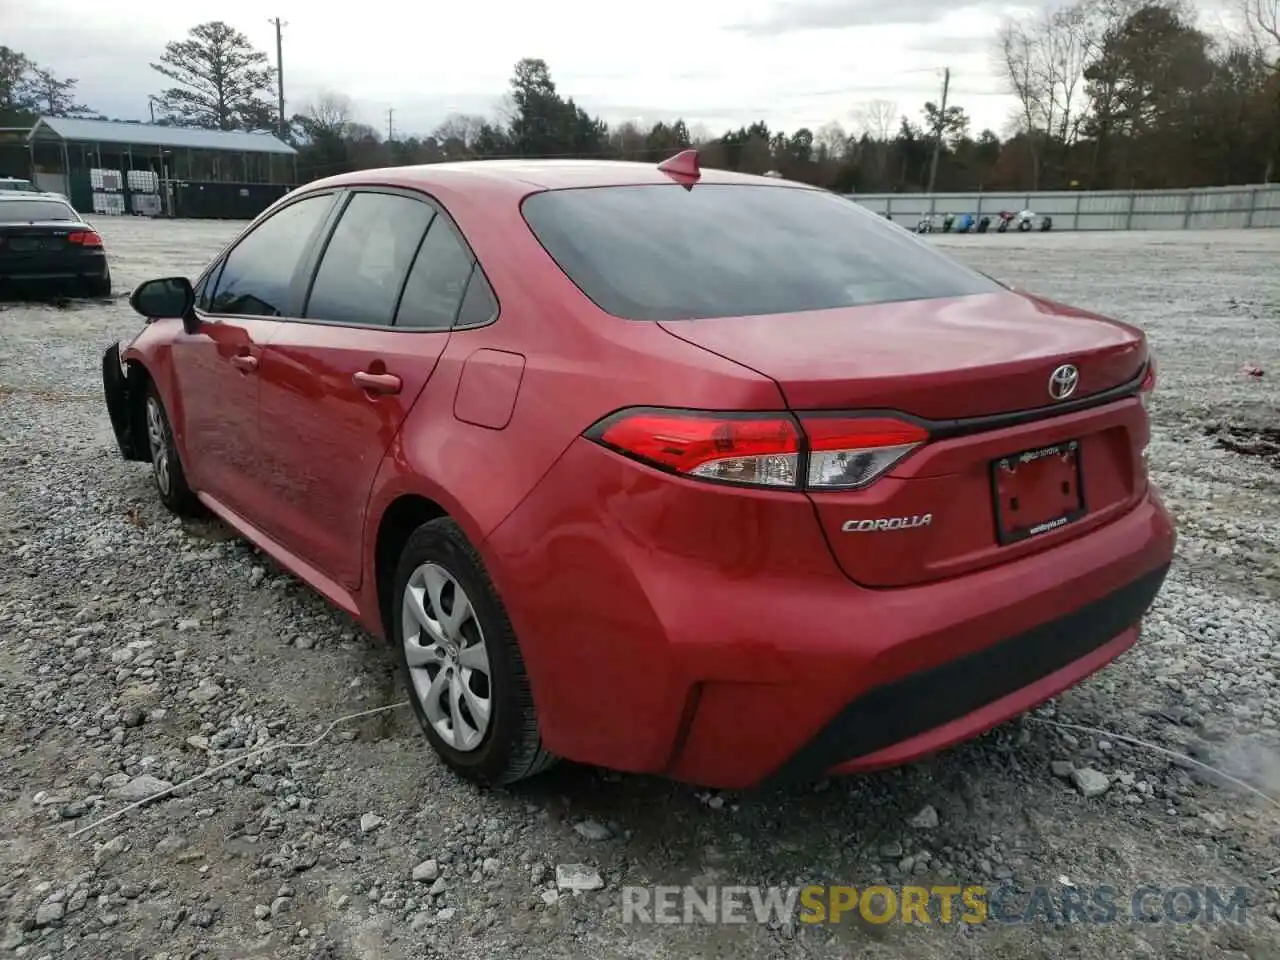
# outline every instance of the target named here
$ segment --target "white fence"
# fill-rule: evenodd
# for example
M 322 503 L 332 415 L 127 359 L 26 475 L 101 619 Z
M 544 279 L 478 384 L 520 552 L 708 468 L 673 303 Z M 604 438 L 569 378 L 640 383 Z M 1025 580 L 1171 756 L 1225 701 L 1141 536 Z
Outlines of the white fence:
M 910 228 L 926 215 L 973 214 L 976 219 L 987 214 L 995 221 L 997 212 L 1030 209 L 1038 216 L 1051 215 L 1053 230 L 1162 230 L 1266 227 L 1280 227 L 1280 184 L 1149 191 L 1096 191 L 906 194 L 875 194 L 849 195 L 856 202 Z

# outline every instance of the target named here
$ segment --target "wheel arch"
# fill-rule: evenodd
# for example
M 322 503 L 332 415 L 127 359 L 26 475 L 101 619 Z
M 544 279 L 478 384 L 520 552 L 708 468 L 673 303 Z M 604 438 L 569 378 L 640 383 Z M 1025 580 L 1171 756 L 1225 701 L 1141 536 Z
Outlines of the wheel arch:
M 404 492 L 390 501 L 380 515 L 373 541 L 372 562 L 372 587 L 375 592 L 378 619 L 382 629 L 383 637 L 389 641 L 392 635 L 391 631 L 394 578 L 399 559 L 410 536 L 422 524 L 438 518 L 452 516 L 437 500 L 416 492 Z

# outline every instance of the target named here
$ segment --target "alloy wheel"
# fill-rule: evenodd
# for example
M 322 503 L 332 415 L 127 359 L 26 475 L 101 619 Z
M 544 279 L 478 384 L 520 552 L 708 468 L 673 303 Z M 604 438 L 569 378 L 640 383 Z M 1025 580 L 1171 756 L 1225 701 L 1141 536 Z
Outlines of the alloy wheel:
M 401 630 L 405 657 L 416 696 L 434 730 L 445 744 L 461 753 L 474 751 L 482 744 L 492 718 L 492 682 L 485 638 L 470 599 L 458 581 L 437 563 L 425 563 L 415 569 L 407 581 L 402 601 Z
M 168 430 L 164 414 L 159 402 L 155 397 L 149 397 L 147 401 L 146 412 L 148 440 L 155 478 L 161 493 L 166 495 L 170 492 L 171 482 L 169 455 Z

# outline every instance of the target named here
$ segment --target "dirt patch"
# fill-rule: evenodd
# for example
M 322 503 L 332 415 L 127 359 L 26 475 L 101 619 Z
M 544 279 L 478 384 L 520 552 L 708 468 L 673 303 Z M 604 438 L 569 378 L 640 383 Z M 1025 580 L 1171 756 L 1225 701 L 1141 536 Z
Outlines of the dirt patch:
M 1280 428 L 1247 426 L 1231 424 L 1214 424 L 1205 428 L 1205 433 L 1212 438 L 1219 448 L 1242 455 L 1257 458 L 1280 470 Z

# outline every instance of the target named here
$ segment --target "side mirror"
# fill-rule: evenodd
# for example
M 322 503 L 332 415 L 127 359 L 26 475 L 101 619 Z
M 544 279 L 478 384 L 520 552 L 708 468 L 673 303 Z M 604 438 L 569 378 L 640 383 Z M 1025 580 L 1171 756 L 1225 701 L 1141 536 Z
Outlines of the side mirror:
M 133 291 L 129 303 L 134 310 L 149 320 L 172 319 L 181 319 L 187 332 L 193 332 L 197 321 L 194 309 L 195 295 L 190 281 L 184 277 L 171 277 L 144 282 Z

